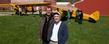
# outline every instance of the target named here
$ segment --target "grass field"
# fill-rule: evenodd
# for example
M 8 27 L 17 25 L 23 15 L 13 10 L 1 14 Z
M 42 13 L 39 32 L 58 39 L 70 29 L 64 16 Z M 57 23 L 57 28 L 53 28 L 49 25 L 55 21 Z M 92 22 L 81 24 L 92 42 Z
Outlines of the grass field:
M 38 40 L 38 34 L 37 34 L 39 26 L 40 17 L 38 16 L 1 16 L 0 19 L 0 44 L 41 44 L 41 41 Z M 75 20 L 72 20 L 67 24 L 69 29 L 68 28 L 69 32 L 69 37 L 67 43 L 68 44 L 109 44 L 109 16 L 102 16 L 100 19 L 100 21 L 96 23 L 92 23 L 85 21 L 84 21 L 82 25 L 80 25 L 75 22 L 73 21 Z

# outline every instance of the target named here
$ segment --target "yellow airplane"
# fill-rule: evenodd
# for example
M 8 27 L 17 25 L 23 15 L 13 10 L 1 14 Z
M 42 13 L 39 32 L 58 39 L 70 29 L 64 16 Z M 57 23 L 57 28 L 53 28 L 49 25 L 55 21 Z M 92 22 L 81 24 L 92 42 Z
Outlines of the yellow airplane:
M 26 7 L 28 11 L 31 11 L 33 6 L 46 6 L 50 4 L 47 2 L 37 2 L 35 3 L 27 3 L 15 4 L 9 3 L 11 4 L 0 4 L 0 7 L 13 7 L 14 9 L 23 8 L 21 7 Z
M 17 4 L 17 6 L 25 8 L 29 11 L 32 11 L 32 7 L 35 6 L 46 6 L 50 4 L 47 2 L 38 2 L 36 3 L 32 3 L 28 4 L 30 3 L 25 4 L 27 3 L 21 4 Z
M 9 7 L 16 8 L 15 5 L 17 4 L 0 4 L 0 7 Z
M 12 4 L 11 2 L 10 4 L 0 4 L 0 7 L 12 7 L 15 12 L 15 13 L 18 13 L 19 10 L 22 10 L 21 14 L 25 14 L 26 16 L 27 12 L 31 12 L 33 13 L 36 12 L 34 11 L 33 6 L 47 6 L 50 4 L 49 2 L 36 2 L 36 3 L 19 3 L 19 4 Z M 20 9 L 19 9 L 20 8 Z
M 94 22 L 94 23 L 98 21 L 99 21 L 100 17 L 100 12 L 97 10 L 95 11 L 91 14 L 89 14 L 83 13 L 83 19 L 86 20 L 91 21 L 89 22 Z M 77 12 L 76 14 L 77 10 L 73 10 L 75 11 L 72 11 L 72 15 L 70 16 L 75 17 L 76 17 Z
M 87 14 L 82 12 L 83 16 L 83 18 L 82 16 L 83 20 L 85 20 L 95 23 L 98 21 L 99 21 L 100 17 L 100 12 L 97 10 L 95 11 L 91 14 Z M 62 7 L 54 6 L 52 6 L 59 9 L 57 11 L 61 14 L 63 15 L 61 16 L 65 16 L 66 15 L 69 8 L 67 9 L 63 7 L 62 9 Z M 78 10 L 77 12 L 78 9 L 77 8 L 73 8 L 71 9 L 70 10 L 70 17 L 76 18 L 77 14 Z

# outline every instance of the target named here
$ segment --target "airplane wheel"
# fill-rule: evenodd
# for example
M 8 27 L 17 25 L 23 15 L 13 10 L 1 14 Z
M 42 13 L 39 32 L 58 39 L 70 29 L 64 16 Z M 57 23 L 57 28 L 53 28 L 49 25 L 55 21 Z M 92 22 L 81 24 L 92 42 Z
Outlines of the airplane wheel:
M 96 21 L 92 18 L 89 17 L 89 22 L 96 23 Z

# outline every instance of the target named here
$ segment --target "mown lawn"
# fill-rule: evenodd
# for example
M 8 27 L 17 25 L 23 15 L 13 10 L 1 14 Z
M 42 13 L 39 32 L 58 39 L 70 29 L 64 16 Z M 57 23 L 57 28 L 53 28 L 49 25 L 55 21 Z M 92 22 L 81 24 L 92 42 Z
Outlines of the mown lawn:
M 39 16 L 1 16 L 0 19 L 0 44 L 41 44 L 41 42 L 38 37 L 38 33 L 37 35 L 38 31 L 40 18 Z M 109 15 L 108 17 L 106 16 L 104 17 L 103 15 L 100 19 L 100 21 L 96 23 L 92 23 L 85 21 L 84 21 L 82 25 L 81 25 L 77 23 L 73 21 L 75 20 L 72 20 L 68 23 L 67 23 L 69 30 L 68 28 L 69 32 L 69 37 L 67 43 L 68 44 L 109 44 Z

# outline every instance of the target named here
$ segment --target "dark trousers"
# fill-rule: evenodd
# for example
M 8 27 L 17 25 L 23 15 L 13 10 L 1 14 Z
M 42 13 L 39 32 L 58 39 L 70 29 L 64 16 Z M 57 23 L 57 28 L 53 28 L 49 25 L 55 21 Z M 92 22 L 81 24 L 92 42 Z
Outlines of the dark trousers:
M 48 41 L 44 41 L 43 39 L 42 44 L 49 44 L 49 42 Z

